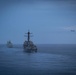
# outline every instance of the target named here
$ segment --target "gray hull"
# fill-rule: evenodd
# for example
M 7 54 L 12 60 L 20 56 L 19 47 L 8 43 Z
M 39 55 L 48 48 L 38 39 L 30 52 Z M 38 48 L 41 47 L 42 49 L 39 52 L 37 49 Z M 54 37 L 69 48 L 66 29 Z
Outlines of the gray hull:
M 33 46 L 24 46 L 24 51 L 27 52 L 37 52 L 37 47 L 35 46 L 31 47 Z

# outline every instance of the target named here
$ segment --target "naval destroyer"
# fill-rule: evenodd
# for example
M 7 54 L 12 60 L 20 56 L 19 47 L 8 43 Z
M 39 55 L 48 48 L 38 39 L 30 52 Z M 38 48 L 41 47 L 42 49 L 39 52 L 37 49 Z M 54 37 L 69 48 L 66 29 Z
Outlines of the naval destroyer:
M 30 35 L 31 33 L 29 31 L 26 33 L 27 35 L 26 34 L 27 40 L 24 41 L 23 45 L 24 51 L 29 52 L 37 52 L 37 47 L 36 46 L 30 39 L 31 36 Z

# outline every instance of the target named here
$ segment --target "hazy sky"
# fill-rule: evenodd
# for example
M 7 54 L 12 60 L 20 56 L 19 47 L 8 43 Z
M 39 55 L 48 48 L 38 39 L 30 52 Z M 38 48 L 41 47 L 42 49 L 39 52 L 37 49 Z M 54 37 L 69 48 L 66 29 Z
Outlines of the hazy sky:
M 33 33 L 33 37 L 31 37 L 31 40 L 36 44 L 76 44 L 76 1 L 74 0 L 2 0 L 2 1 L 0 0 L 0 43 L 5 43 L 9 40 L 13 41 L 12 42 L 12 43 L 17 44 L 22 44 L 26 38 L 25 36 L 24 38 L 25 33 L 29 30 L 28 29 Z M 75 32 L 71 32 L 70 30 L 75 30 Z

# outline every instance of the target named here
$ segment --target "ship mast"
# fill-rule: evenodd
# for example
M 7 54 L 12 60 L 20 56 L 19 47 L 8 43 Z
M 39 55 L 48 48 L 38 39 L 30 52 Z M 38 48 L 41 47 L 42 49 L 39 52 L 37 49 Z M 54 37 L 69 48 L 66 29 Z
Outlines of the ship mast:
M 27 39 L 29 43 L 30 37 L 30 32 L 28 30 L 28 34 L 27 32 L 28 36 L 28 38 Z
M 29 35 L 27 37 L 28 43 L 30 40 L 30 34 L 33 34 L 28 31 L 26 34 Z

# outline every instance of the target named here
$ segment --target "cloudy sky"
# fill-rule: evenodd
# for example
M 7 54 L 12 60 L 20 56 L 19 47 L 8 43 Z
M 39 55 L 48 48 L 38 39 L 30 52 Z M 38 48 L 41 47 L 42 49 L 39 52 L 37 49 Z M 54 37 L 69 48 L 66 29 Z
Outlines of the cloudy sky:
M 2 1 L 0 0 L 0 43 L 4 44 L 5 43 L 9 40 L 13 41 L 12 42 L 12 43 L 17 44 L 21 44 L 28 38 L 24 37 L 25 33 L 29 30 L 33 33 L 33 37 L 31 37 L 31 39 L 34 43 L 39 44 L 76 44 L 76 1 L 74 0 L 2 0 Z M 75 30 L 75 32 L 71 32 L 71 30 Z

